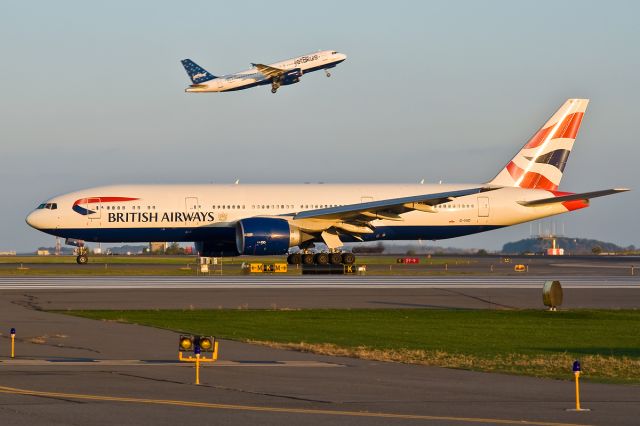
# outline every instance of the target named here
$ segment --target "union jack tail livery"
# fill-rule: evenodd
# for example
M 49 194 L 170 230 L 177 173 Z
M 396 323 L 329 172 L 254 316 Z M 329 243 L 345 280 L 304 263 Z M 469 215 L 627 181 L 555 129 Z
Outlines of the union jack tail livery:
M 505 186 L 556 191 L 560 183 L 564 169 L 578 132 L 581 122 L 589 101 L 588 99 L 569 99 L 562 106 L 523 147 L 518 153 L 489 184 L 499 186 Z

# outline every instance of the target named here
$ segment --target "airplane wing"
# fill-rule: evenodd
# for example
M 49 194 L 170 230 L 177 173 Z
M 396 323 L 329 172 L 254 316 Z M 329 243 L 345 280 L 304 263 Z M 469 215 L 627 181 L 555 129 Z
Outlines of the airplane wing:
M 520 201 L 519 204 L 528 207 L 532 207 L 551 204 L 569 201 L 582 200 L 588 201 L 592 198 L 600 197 L 617 193 L 629 191 L 627 188 L 618 188 L 616 189 L 611 189 L 568 195 L 528 201 Z
M 309 219 L 337 220 L 344 221 L 355 220 L 369 222 L 377 219 L 394 220 L 404 220 L 399 216 L 403 213 L 416 210 L 433 213 L 436 212 L 433 206 L 451 201 L 455 198 L 479 193 L 494 190 L 493 188 L 484 188 L 480 187 L 455 191 L 421 195 L 375 201 L 328 208 L 309 210 L 298 213 L 293 218 L 294 220 Z
M 266 77 L 271 77 L 278 76 L 283 74 L 288 71 L 287 70 L 273 67 L 267 65 L 261 64 L 252 63 L 253 66 L 261 73 Z

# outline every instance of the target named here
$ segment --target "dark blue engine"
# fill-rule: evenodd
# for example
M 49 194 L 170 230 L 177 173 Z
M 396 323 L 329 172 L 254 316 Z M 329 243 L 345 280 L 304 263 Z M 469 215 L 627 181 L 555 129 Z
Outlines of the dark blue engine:
M 286 220 L 277 218 L 261 218 L 257 217 L 240 220 L 237 224 L 236 229 L 236 248 L 239 253 L 245 255 L 279 255 L 286 254 L 291 246 L 296 245 L 299 233 L 291 228 Z M 294 234 L 292 239 L 292 230 Z
M 195 243 L 196 252 L 203 257 L 228 257 L 237 256 L 240 254 L 237 250 L 236 243 L 232 240 L 219 240 L 197 241 Z
M 300 77 L 303 75 L 302 70 L 298 68 L 285 72 L 280 78 L 280 84 L 283 85 L 288 85 L 292 84 L 297 83 L 300 81 Z

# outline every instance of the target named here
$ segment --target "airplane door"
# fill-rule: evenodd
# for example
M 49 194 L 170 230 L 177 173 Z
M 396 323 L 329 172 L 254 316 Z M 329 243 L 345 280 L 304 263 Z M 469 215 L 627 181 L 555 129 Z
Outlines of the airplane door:
M 87 218 L 93 220 L 97 220 L 101 219 L 101 211 L 102 207 L 100 198 L 85 198 L 85 204 L 81 206 L 87 210 Z
M 488 218 L 490 213 L 490 209 L 489 198 L 487 197 L 477 197 L 478 207 L 478 217 L 481 218 Z

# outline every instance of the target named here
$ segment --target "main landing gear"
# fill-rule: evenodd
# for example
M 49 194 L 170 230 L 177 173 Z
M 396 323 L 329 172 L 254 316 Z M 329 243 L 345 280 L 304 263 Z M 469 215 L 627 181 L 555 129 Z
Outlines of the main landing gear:
M 280 86 L 280 83 L 276 80 L 274 79 L 272 82 L 272 84 L 271 93 L 275 94 Z
M 355 255 L 351 253 L 329 252 L 331 253 L 322 252 L 314 254 L 306 252 L 300 252 L 298 253 L 290 254 L 287 258 L 287 263 L 294 265 L 302 264 L 305 265 L 341 265 L 339 264 L 347 265 L 351 265 L 355 263 Z
M 331 74 L 328 69 L 325 69 L 325 73 L 326 77 L 331 77 Z

